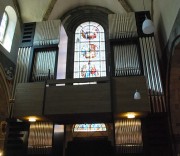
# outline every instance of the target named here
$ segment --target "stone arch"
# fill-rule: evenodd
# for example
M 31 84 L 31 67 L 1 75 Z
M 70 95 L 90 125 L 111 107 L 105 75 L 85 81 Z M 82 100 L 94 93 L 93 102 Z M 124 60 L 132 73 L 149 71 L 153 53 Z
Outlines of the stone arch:
M 105 33 L 105 41 L 107 41 L 106 43 L 108 42 L 108 37 L 109 33 L 108 28 L 108 14 L 114 13 L 113 12 L 107 9 L 102 7 L 92 6 L 82 6 L 84 7 L 79 7 L 72 10 L 63 15 L 61 19 L 63 25 L 67 34 L 68 38 L 67 58 L 67 68 L 66 73 L 67 73 L 66 77 L 68 78 L 72 78 L 73 76 L 73 68 L 74 60 L 73 62 L 74 46 L 74 42 L 75 36 L 74 38 L 76 28 L 82 23 L 84 22 L 91 21 L 99 23 L 103 28 Z M 109 44 L 106 44 L 106 51 L 106 55 L 110 55 L 107 53 L 110 51 L 109 48 Z M 110 61 L 111 60 L 106 60 L 107 66 Z M 111 57 L 106 57 L 109 58 Z

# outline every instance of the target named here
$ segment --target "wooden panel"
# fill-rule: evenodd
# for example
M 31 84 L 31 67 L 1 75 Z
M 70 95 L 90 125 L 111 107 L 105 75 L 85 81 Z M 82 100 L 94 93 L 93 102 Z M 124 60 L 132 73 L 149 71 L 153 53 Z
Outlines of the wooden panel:
M 98 84 L 79 85 L 59 86 L 60 87 L 55 86 L 51 86 L 46 88 L 45 105 L 44 115 L 63 114 L 71 114 L 92 113 L 104 113 L 111 112 L 110 93 L 110 84 L 108 83 L 100 83 Z
M 36 82 L 38 83 L 19 83 L 16 88 L 15 101 L 13 116 L 16 117 L 33 116 L 40 116 L 42 115 L 43 105 L 44 90 L 45 84 L 41 82 L 42 83 Z
M 149 112 L 150 110 L 150 104 L 149 104 L 147 88 L 145 77 L 141 76 L 135 76 L 137 77 L 132 76 L 134 77 L 116 77 L 112 78 L 113 102 L 113 109 L 115 116 L 119 114 L 119 113 L 130 112 Z M 137 88 L 141 95 L 141 99 L 137 100 L 134 100 L 134 94 Z

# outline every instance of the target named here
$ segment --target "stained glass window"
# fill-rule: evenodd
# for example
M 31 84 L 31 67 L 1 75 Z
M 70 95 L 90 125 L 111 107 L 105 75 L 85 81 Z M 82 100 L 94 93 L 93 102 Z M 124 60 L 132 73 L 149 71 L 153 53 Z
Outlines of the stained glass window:
M 98 123 L 94 124 L 76 124 L 74 127 L 74 132 L 89 132 L 102 131 L 106 131 L 107 130 L 105 124 L 103 123 Z
M 95 22 L 85 22 L 78 26 L 75 32 L 75 42 L 74 61 L 74 78 L 83 78 L 98 77 L 102 77 L 106 76 L 106 65 L 105 46 L 105 35 L 104 30 L 102 26 Z
M 8 16 L 6 12 L 4 12 L 1 22 L 0 27 L 0 42 L 4 42 L 3 41 L 5 34 L 8 22 Z

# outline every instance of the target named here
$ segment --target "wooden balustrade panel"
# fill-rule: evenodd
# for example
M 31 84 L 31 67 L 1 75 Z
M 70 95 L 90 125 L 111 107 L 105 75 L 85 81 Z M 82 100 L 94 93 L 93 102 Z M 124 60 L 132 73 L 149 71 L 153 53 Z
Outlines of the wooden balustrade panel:
M 113 101 L 113 108 L 114 114 L 115 116 L 119 116 L 121 113 L 132 112 L 136 112 L 145 113 L 150 112 L 150 105 L 148 96 L 148 92 L 147 87 L 146 80 L 144 76 L 133 76 L 129 77 L 116 77 L 112 78 L 112 87 L 113 93 L 112 91 Z M 134 98 L 134 94 L 136 91 L 137 90 L 141 95 L 141 99 L 135 100 Z
M 95 84 L 77 85 L 58 86 L 54 86 L 46 87 L 45 101 L 44 114 L 46 116 L 61 115 L 65 115 L 63 119 L 69 120 L 66 118 L 70 117 L 71 119 L 81 117 L 76 115 L 85 114 L 83 115 L 91 114 L 95 114 L 99 113 L 98 116 L 100 117 L 102 113 L 102 118 L 105 117 L 104 113 L 108 114 L 107 113 L 111 114 L 111 108 L 110 87 L 110 83 L 99 83 Z
M 15 103 L 13 111 L 14 111 L 13 114 L 14 117 L 18 117 L 19 118 L 27 116 L 42 116 L 43 104 L 44 95 L 45 83 L 43 82 L 37 82 L 35 83 L 19 83 L 16 88 L 15 101 Z

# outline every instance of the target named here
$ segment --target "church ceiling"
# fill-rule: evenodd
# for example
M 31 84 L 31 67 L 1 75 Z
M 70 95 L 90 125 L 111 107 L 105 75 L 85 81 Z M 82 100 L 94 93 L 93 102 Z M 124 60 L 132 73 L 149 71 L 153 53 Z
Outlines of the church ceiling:
M 17 3 L 14 3 L 18 9 L 20 13 L 19 13 L 21 17 L 23 23 L 32 22 L 36 22 L 44 20 L 52 19 L 56 19 L 61 17 L 67 12 L 77 7 L 86 6 L 94 6 L 103 7 L 110 10 L 111 11 L 117 13 L 124 13 L 128 12 L 133 11 L 134 8 L 131 6 L 134 6 L 135 3 L 131 0 L 65 0 L 67 1 L 61 0 L 15 0 L 13 1 Z M 151 0 L 147 0 L 145 1 L 149 1 Z

